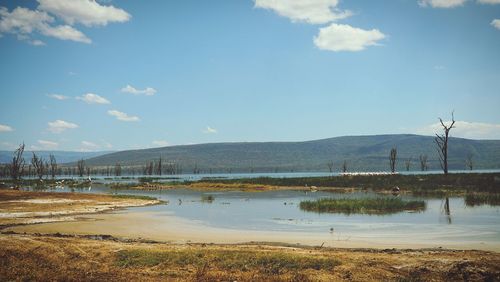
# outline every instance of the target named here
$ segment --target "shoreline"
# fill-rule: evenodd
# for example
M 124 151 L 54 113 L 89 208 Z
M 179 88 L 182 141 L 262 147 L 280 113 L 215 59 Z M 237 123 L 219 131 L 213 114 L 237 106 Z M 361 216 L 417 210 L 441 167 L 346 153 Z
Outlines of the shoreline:
M 460 241 L 438 240 L 439 235 L 418 240 L 411 238 L 403 241 L 399 236 L 396 243 L 393 238 L 381 238 L 378 234 L 364 235 L 356 234 L 304 232 L 300 231 L 271 231 L 236 229 L 213 227 L 199 221 L 180 218 L 174 215 L 157 212 L 149 212 L 120 210 L 122 211 L 97 214 L 88 214 L 84 217 L 78 217 L 71 221 L 66 221 L 23 225 L 4 228 L 3 232 L 10 232 L 32 234 L 53 234 L 58 233 L 70 235 L 89 235 L 104 234 L 129 240 L 141 239 L 166 243 L 185 244 L 189 243 L 202 244 L 247 244 L 253 242 L 261 242 L 314 247 L 321 246 L 339 248 L 361 248 L 378 250 L 385 249 L 427 249 L 474 250 L 490 251 L 500 253 L 500 242 L 495 244 L 476 241 Z

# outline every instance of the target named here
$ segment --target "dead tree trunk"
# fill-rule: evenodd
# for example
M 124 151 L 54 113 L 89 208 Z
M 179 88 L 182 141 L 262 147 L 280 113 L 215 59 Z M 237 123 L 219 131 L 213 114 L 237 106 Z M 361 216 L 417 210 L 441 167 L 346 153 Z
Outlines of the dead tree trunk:
M 24 143 L 19 146 L 19 147 L 14 153 L 14 155 L 12 159 L 12 161 L 9 165 L 9 170 L 11 177 L 14 181 L 20 180 L 24 170 L 25 162 L 24 158 L 22 156 L 24 151 L 25 145 Z
M 452 121 L 450 125 L 446 125 L 441 118 L 439 118 L 441 125 L 443 128 L 444 134 L 441 135 L 437 134 L 436 135 L 435 141 L 437 146 L 441 168 L 442 168 L 445 175 L 449 174 L 448 173 L 448 147 L 449 133 L 452 128 L 454 128 L 455 121 L 453 111 L 452 114 Z
M 327 163 L 329 170 L 330 173 L 334 172 L 333 171 L 333 165 L 334 165 L 333 161 L 331 161 Z
M 50 159 L 50 171 L 52 179 L 54 179 L 57 173 L 57 162 L 55 156 L 52 154 L 51 153 L 49 157 Z
M 412 161 L 412 157 L 408 158 L 405 162 L 405 166 L 407 172 L 408 170 L 409 172 L 410 168 Z
M 466 168 L 472 171 L 473 169 L 473 155 L 474 154 L 471 153 L 467 154 L 466 161 Z
M 428 167 L 427 161 L 428 159 L 427 155 L 420 155 L 419 157 L 420 163 L 421 172 L 422 171 L 427 171 Z
M 390 154 L 390 159 L 389 157 L 390 163 L 390 168 L 392 173 L 395 173 L 396 164 L 397 156 L 397 150 L 395 147 L 391 149 Z
M 82 159 L 77 162 L 77 169 L 79 177 L 83 177 L 83 176 L 85 172 L 85 163 L 83 159 Z
M 342 165 L 342 172 L 345 173 L 347 172 L 347 162 L 345 159 Z

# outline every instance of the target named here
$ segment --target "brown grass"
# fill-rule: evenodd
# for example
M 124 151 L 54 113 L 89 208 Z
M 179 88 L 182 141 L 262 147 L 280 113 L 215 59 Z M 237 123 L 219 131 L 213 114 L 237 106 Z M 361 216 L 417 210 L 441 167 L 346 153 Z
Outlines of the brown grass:
M 0 280 L 73 281 L 166 281 L 332 281 L 500 281 L 500 257 L 498 253 L 478 251 L 420 250 L 390 250 L 382 251 L 358 249 L 322 249 L 256 245 L 175 245 L 152 243 L 127 243 L 112 241 L 75 238 L 60 238 L 45 236 L 0 235 Z

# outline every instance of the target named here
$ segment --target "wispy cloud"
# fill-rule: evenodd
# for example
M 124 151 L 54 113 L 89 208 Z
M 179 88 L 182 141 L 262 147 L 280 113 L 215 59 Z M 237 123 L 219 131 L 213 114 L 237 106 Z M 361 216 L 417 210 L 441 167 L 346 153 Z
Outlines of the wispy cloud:
M 146 88 L 142 90 L 134 88 L 134 87 L 130 85 L 127 85 L 121 89 L 122 92 L 137 95 L 142 95 L 151 96 L 157 93 L 156 89 L 149 87 Z
M 127 114 L 126 113 L 115 110 L 110 110 L 109 109 L 108 114 L 115 117 L 117 117 L 115 118 L 121 121 L 132 122 L 138 121 L 140 120 L 139 117 L 135 116 L 130 116 Z
M 500 124 L 483 123 L 479 122 L 456 121 L 454 128 L 450 131 L 450 135 L 456 137 L 468 138 L 473 139 L 500 139 Z M 440 123 L 436 121 L 436 123 L 421 128 L 416 132 L 420 134 L 431 135 L 442 132 L 442 127 Z M 450 124 L 450 121 L 445 121 L 445 124 Z
M 352 15 L 351 11 L 345 10 L 340 10 L 337 6 L 339 2 L 338 0 L 304 0 L 300 1 L 278 0 L 255 0 L 255 7 L 272 10 L 278 14 L 289 19 L 294 22 L 304 22 L 312 24 L 323 24 L 346 18 Z
M 156 140 L 152 141 L 152 144 L 156 146 L 162 146 L 160 147 L 169 146 L 169 142 L 165 140 Z
M 500 31 L 500 19 L 494 19 L 491 23 L 491 25 L 497 29 L 499 29 Z
M 99 149 L 100 147 L 101 146 L 93 142 L 87 141 L 81 141 L 81 146 L 79 150 L 77 151 L 87 152 L 91 151 L 95 151 Z
M 478 0 L 477 2 L 481 3 L 482 4 L 488 4 L 492 5 L 496 4 L 500 4 L 500 0 Z
M 418 1 L 418 4 L 423 7 L 427 7 L 429 6 L 435 8 L 452 8 L 457 7 L 465 5 L 463 4 L 468 0 L 422 0 Z
M 441 65 L 435 65 L 434 68 L 434 70 L 439 71 L 444 70 L 447 68 L 445 66 Z
M 83 95 L 76 97 L 76 99 L 81 100 L 89 104 L 110 104 L 110 101 L 106 99 L 105 98 L 93 93 L 87 93 Z
M 314 39 L 314 44 L 320 49 L 338 52 L 339 51 L 360 51 L 369 46 L 378 45 L 378 41 L 383 39 L 386 37 L 383 33 L 376 29 L 369 30 L 365 30 L 347 25 L 331 23 L 333 24 L 320 29 L 319 34 Z
M 65 100 L 69 99 L 69 97 L 64 95 L 56 94 L 48 94 L 47 96 L 54 99 L 59 100 Z
M 8 132 L 13 131 L 13 128 L 10 126 L 2 124 L 0 124 L 0 132 Z
M 68 129 L 73 129 L 78 128 L 78 125 L 73 123 L 62 120 L 56 120 L 52 122 L 47 123 L 49 127 L 48 130 L 54 133 L 60 133 Z
M 4 150 L 14 150 L 18 148 L 18 145 L 16 145 L 12 143 L 4 141 L 2 142 L 0 142 L 0 148 Z
M 203 133 L 208 134 L 213 134 L 217 133 L 217 130 L 216 129 L 209 126 L 208 126 L 203 130 L 202 131 Z
M 45 140 L 38 140 L 37 143 L 37 145 L 31 145 L 30 148 L 32 150 L 54 150 L 58 148 L 59 147 L 59 143 L 51 141 Z

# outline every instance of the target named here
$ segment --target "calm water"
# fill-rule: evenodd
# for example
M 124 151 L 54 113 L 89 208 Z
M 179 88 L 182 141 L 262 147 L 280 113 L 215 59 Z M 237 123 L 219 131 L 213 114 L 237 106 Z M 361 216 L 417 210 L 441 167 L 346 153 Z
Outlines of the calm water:
M 345 194 L 325 192 L 307 193 L 300 191 L 235 192 L 204 192 L 181 189 L 160 191 L 112 190 L 102 185 L 93 185 L 91 189 L 75 189 L 74 192 L 99 193 L 116 193 L 153 196 L 170 203 L 163 205 L 128 209 L 130 211 L 152 211 L 158 216 L 172 217 L 172 215 L 204 225 L 220 228 L 246 230 L 328 233 L 332 227 L 337 240 L 348 240 L 352 236 L 358 238 L 381 238 L 399 240 L 417 240 L 423 242 L 451 242 L 500 244 L 500 208 L 486 205 L 473 207 L 466 206 L 462 197 L 450 198 L 450 216 L 444 213 L 444 199 L 425 199 L 427 206 L 426 210 L 421 212 L 403 212 L 387 215 L 366 215 L 320 214 L 299 210 L 300 201 L 328 197 L 342 198 L 347 197 L 359 198 L 364 197 L 383 196 L 364 192 Z M 423 199 L 404 195 L 404 199 Z M 67 188 L 58 191 L 72 191 Z M 206 201 L 212 197 L 213 201 Z

